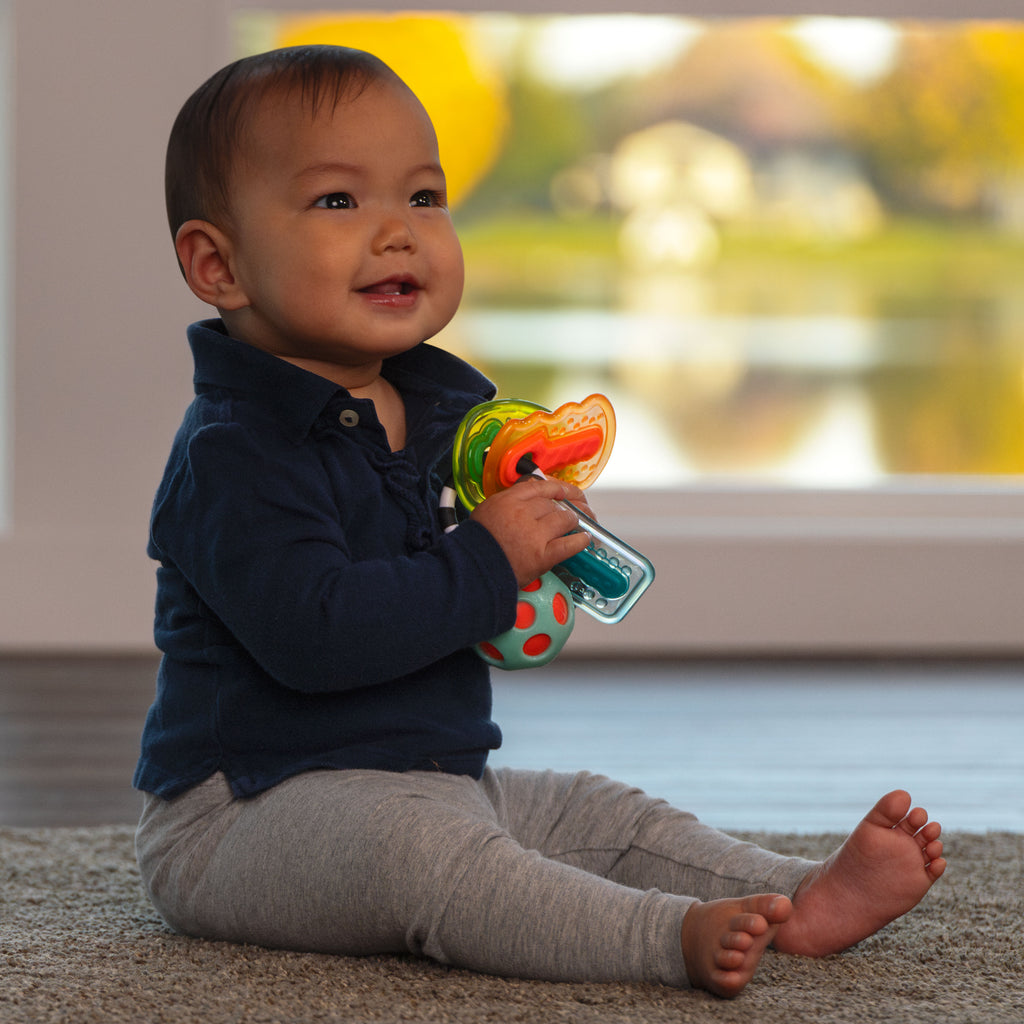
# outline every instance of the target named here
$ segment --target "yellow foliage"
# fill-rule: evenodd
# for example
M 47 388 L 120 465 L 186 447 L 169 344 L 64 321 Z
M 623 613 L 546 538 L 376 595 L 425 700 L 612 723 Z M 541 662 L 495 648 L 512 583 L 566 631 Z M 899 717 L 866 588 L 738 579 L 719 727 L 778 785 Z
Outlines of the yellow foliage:
M 922 189 L 949 206 L 967 208 L 977 201 L 989 181 L 1020 173 L 1024 163 L 1024 29 L 1016 25 L 993 23 L 969 23 L 945 28 L 906 26 L 901 57 L 892 73 L 854 101 L 853 131 L 891 180 L 905 180 L 905 188 Z
M 283 46 L 318 44 L 341 45 L 369 51 L 389 65 L 418 96 L 434 123 L 448 183 L 449 203 L 454 206 L 485 176 L 500 153 L 508 119 L 504 83 L 497 69 L 489 62 L 468 18 L 456 16 L 364 13 L 349 15 L 325 15 L 283 18 L 274 45 Z

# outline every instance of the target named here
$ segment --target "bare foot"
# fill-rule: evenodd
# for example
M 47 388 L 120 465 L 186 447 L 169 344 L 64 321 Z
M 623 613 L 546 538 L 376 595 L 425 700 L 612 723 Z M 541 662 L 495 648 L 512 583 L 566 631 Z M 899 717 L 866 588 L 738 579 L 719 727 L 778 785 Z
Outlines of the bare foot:
M 762 894 L 734 899 L 723 899 L 693 904 L 684 917 L 681 938 L 684 960 L 691 985 L 728 998 L 738 995 L 752 978 L 763 953 L 793 909 L 789 898 L 779 895 Z
M 882 797 L 836 852 L 806 876 L 793 896 L 793 913 L 777 933 L 773 945 L 779 951 L 820 957 L 846 949 L 913 908 L 945 870 L 939 822 L 930 821 L 924 808 L 911 808 L 911 795 L 899 789 Z

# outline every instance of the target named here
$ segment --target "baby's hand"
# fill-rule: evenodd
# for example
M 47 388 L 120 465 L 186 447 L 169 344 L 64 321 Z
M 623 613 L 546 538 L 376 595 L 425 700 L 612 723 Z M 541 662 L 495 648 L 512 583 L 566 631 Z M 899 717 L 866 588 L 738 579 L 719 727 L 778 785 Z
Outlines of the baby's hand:
M 554 479 L 532 477 L 495 494 L 477 506 L 470 517 L 485 527 L 498 542 L 509 561 L 520 588 L 531 582 L 555 565 L 580 552 L 588 545 L 590 538 L 584 531 L 572 533 L 578 523 L 577 514 L 555 502 L 568 501 L 586 505 L 583 493 L 579 488 Z

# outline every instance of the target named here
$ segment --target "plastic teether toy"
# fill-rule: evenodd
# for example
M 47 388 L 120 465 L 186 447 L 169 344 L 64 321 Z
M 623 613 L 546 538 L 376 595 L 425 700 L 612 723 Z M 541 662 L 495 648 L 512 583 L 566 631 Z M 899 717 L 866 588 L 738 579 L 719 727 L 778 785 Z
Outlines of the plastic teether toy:
M 546 664 L 560 652 L 572 631 L 575 619 L 572 596 L 568 589 L 553 572 L 549 572 L 520 590 L 515 626 L 499 636 L 476 646 L 477 653 L 491 665 L 506 669 L 528 668 Z
M 615 437 L 615 417 L 610 403 L 603 395 L 595 394 L 578 403 L 567 403 L 553 412 L 521 400 L 502 400 L 480 404 L 468 412 L 454 438 L 452 483 L 442 496 L 442 515 L 446 530 L 458 525 L 454 509 L 455 495 L 469 511 L 492 494 L 513 485 L 528 475 L 550 476 L 583 488 L 590 486 L 607 463 Z M 654 568 L 648 559 L 575 508 L 580 528 L 592 538 L 588 548 L 552 569 L 571 595 L 572 602 L 605 624 L 620 621 L 654 580 Z M 500 651 L 503 661 L 490 661 L 503 667 L 528 667 Z M 543 664 L 560 651 L 564 638 L 552 654 L 527 664 Z

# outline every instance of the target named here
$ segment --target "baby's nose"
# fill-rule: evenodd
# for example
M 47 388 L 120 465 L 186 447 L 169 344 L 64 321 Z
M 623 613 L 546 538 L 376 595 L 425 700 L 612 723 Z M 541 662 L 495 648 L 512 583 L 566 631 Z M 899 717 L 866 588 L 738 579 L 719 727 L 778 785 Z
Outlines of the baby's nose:
M 415 236 L 411 226 L 406 218 L 397 214 L 390 214 L 382 218 L 377 230 L 374 241 L 375 250 L 381 252 L 392 250 L 415 249 Z

